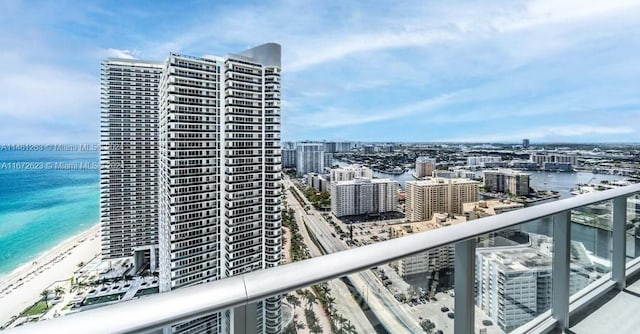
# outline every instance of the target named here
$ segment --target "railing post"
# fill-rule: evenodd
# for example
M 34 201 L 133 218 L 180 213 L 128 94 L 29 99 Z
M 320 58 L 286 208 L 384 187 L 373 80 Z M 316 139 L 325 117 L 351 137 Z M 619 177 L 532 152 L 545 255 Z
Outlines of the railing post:
M 626 267 L 626 209 L 627 199 L 624 195 L 613 199 L 612 220 L 612 280 L 616 283 L 616 287 L 620 290 L 623 290 L 626 286 L 626 275 L 625 271 Z
M 463 334 L 474 333 L 474 321 L 475 316 L 474 312 L 475 302 L 475 256 L 476 240 L 474 238 L 455 243 L 454 287 L 455 291 L 454 304 L 455 309 L 454 330 L 454 334 Z
M 569 289 L 570 267 L 571 218 L 571 211 L 569 210 L 553 215 L 553 250 L 552 273 L 552 304 L 551 302 L 552 315 L 558 322 L 558 327 L 563 331 L 569 328 Z
M 241 305 L 233 309 L 233 329 L 230 333 L 237 334 L 242 333 L 253 334 L 257 334 L 257 303 L 248 303 L 250 304 Z

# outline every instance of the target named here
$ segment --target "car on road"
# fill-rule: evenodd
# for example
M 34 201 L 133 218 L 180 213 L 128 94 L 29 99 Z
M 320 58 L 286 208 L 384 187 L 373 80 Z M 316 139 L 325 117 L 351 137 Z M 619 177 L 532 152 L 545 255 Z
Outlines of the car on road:
M 482 323 L 484 326 L 489 326 L 493 325 L 492 321 L 490 320 L 483 320 Z
M 453 312 L 449 312 L 447 315 L 449 318 L 454 319 L 454 313 Z
M 443 312 L 448 312 L 449 310 L 449 308 L 447 307 L 442 307 L 440 310 Z

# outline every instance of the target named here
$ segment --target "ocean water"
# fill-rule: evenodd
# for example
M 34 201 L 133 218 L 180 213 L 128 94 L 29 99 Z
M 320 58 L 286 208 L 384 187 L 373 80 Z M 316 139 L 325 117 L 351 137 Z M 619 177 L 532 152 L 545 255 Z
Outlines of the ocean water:
M 6 151 L 0 145 L 0 277 L 31 261 L 44 252 L 70 237 L 89 228 L 98 221 L 99 215 L 99 152 L 95 151 L 70 152 L 62 151 Z

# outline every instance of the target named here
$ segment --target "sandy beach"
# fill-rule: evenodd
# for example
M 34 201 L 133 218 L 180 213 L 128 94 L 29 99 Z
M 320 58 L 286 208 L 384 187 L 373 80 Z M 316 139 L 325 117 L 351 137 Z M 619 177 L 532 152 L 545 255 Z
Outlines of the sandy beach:
M 74 271 L 78 269 L 77 264 L 81 262 L 86 263 L 100 253 L 99 223 L 89 229 L 70 238 L 59 244 L 40 256 L 36 260 L 24 265 L 5 276 L 0 277 L 0 325 L 6 323 L 12 316 L 17 315 L 26 308 L 41 298 L 40 293 L 56 281 L 67 280 L 73 276 Z

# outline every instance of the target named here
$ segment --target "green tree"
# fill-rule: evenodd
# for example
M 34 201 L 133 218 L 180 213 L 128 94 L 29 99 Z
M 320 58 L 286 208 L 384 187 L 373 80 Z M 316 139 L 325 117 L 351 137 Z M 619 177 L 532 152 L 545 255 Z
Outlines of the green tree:
M 46 309 L 48 309 L 48 297 L 50 293 L 50 291 L 45 289 L 40 294 L 40 295 L 43 299 L 45 302 Z

